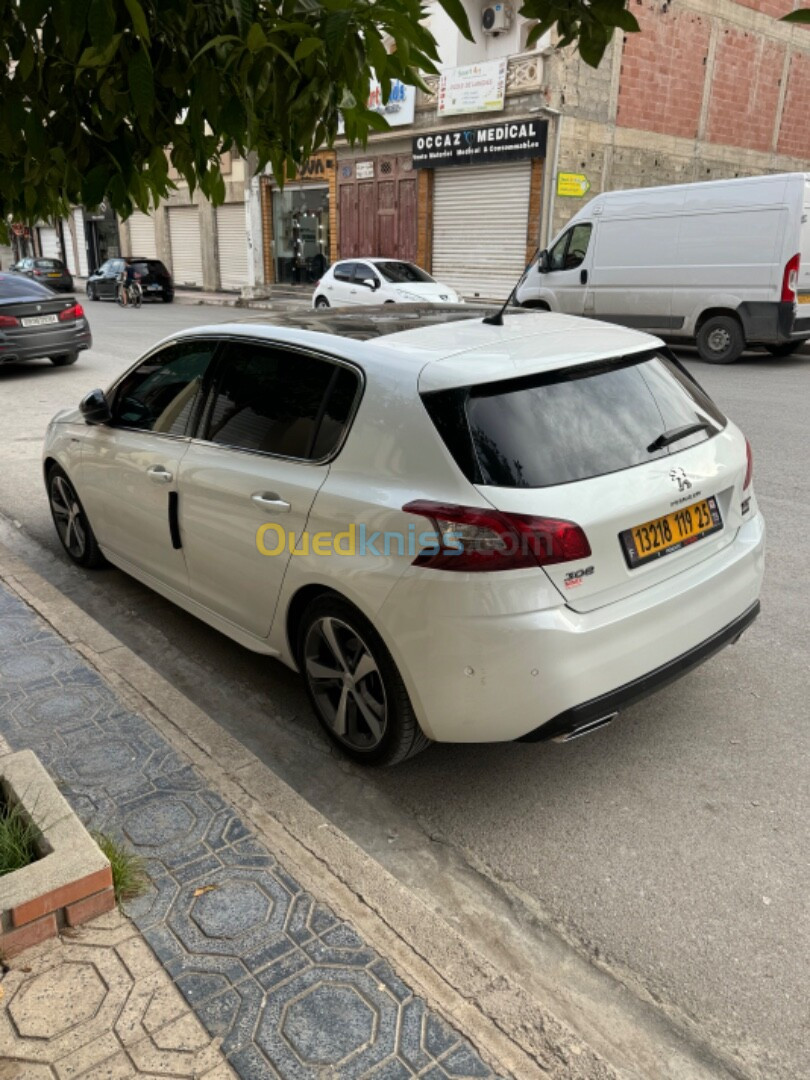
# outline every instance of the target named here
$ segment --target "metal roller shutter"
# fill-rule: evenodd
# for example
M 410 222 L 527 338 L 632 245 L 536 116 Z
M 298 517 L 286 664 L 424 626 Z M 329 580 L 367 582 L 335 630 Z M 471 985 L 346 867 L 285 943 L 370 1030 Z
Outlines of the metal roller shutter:
M 152 217 L 136 210 L 128 220 L 130 235 L 130 253 L 132 257 L 157 258 L 154 221 Z
M 42 226 L 39 229 L 39 235 L 42 257 L 61 259 L 61 250 L 57 233 L 55 228 Z
M 247 284 L 247 258 L 246 217 L 244 203 L 232 203 L 219 206 L 216 212 L 220 280 L 220 287 L 225 290 L 238 289 Z
M 432 274 L 438 280 L 451 286 L 468 299 L 505 300 L 524 269 L 530 193 L 530 161 L 504 164 L 436 169 L 434 185 Z
M 201 286 L 203 282 L 201 243 L 198 207 L 169 207 L 168 214 L 170 241 L 171 245 L 173 278 L 176 286 Z
M 63 219 L 62 223 L 65 248 L 65 260 L 68 271 L 73 275 L 77 274 L 76 258 L 73 235 L 70 225 L 69 219 Z
M 88 277 L 87 246 L 84 217 L 82 208 L 74 208 L 73 215 L 76 233 L 76 241 L 78 261 L 78 276 L 83 277 Z

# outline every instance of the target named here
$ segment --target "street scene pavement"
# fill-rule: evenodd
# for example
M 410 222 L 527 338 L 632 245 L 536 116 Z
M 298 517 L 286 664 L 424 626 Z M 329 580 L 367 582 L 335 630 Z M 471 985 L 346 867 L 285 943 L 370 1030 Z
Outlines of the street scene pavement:
M 440 745 L 396 770 L 366 772 L 342 760 L 321 735 L 297 677 L 272 660 L 245 651 L 116 570 L 84 573 L 67 564 L 52 526 L 41 478 L 40 451 L 45 424 L 58 407 L 74 406 L 89 389 L 106 386 L 146 348 L 181 328 L 238 319 L 242 313 L 226 306 L 146 305 L 139 312 L 88 304 L 95 346 L 72 367 L 58 371 L 46 361 L 0 368 L 3 470 L 0 474 L 0 541 L 129 647 L 487 956 L 542 998 L 559 994 L 570 1017 L 595 1045 L 626 1046 L 647 1029 L 652 1042 L 685 1041 L 701 1064 L 692 1074 L 789 1080 L 806 1074 L 808 918 L 807 821 L 807 674 L 803 582 L 802 508 L 808 491 L 803 452 L 810 358 L 804 353 L 784 360 L 753 352 L 731 367 L 712 367 L 685 348 L 678 355 L 753 443 L 757 497 L 767 521 L 769 554 L 761 617 L 741 641 L 684 679 L 628 710 L 611 727 L 571 744 Z M 256 1044 L 233 1034 L 261 983 L 256 965 L 232 974 L 227 961 L 216 961 L 215 975 L 250 989 L 239 1003 L 226 982 L 220 985 L 221 1010 L 198 1011 L 207 1029 L 232 1039 L 233 1052 L 254 1053 Z M 164 930 L 169 907 L 155 898 L 131 913 L 177 981 L 194 931 L 185 905 L 178 934 Z M 364 978 L 377 962 L 325 908 L 316 928 L 309 928 L 309 951 L 291 938 L 290 949 L 310 973 L 320 948 L 358 949 Z M 249 836 L 228 835 L 228 856 L 271 860 L 239 874 L 276 874 L 272 857 L 256 852 Z M 118 800 L 151 798 L 150 791 L 105 792 L 105 813 L 122 814 Z M 158 884 L 179 871 L 161 858 L 153 866 Z M 199 802 L 198 780 L 172 793 Z M 77 738 L 62 734 L 68 762 Z M 225 874 L 218 856 L 207 874 Z M 223 808 L 211 799 L 211 821 Z

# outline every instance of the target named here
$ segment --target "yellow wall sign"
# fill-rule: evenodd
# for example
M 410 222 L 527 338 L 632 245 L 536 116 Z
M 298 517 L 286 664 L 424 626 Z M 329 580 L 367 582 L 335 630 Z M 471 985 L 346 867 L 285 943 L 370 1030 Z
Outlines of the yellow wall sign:
M 559 173 L 557 177 L 557 193 L 559 196 L 574 197 L 582 197 L 589 191 L 591 186 L 589 181 L 584 174 L 570 173 Z

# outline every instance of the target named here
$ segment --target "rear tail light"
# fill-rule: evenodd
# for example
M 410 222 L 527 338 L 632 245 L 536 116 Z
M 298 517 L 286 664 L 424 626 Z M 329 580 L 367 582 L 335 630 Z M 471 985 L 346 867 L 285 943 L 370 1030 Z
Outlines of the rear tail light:
M 784 302 L 795 303 L 797 298 L 798 279 L 800 267 L 800 254 L 796 253 L 787 263 L 784 270 L 783 277 L 781 299 Z
M 59 312 L 59 321 L 71 321 L 84 316 L 84 309 L 80 303 L 77 303 Z
M 19 320 L 14 316 L 0 315 L 0 329 L 10 328 L 19 326 L 20 324 Z
M 319 279 L 319 280 L 315 282 L 314 287 L 316 289 L 318 288 L 321 283 L 321 279 Z
M 44 274 L 44 270 L 34 268 L 33 273 L 36 276 L 41 276 Z
M 412 565 L 436 569 L 469 572 L 508 570 L 541 566 L 583 559 L 592 553 L 583 529 L 570 521 L 454 505 L 447 505 L 424 500 L 417 500 L 404 505 L 403 511 L 428 518 L 432 526 L 428 541 Z
M 746 469 L 743 487 L 743 491 L 747 491 L 752 482 L 753 468 L 753 459 L 752 448 L 747 438 L 746 440 L 746 456 L 747 460 Z

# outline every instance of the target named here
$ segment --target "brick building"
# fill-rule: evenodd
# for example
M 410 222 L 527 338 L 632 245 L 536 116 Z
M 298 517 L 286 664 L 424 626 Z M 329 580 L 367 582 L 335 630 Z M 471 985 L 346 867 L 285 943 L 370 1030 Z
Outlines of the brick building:
M 558 171 L 585 174 L 592 187 L 584 198 L 557 197 L 553 213 L 555 232 L 588 199 L 600 191 L 789 171 L 810 171 L 810 29 L 780 22 L 778 17 L 804 4 L 788 0 L 631 0 L 629 7 L 641 25 L 641 33 L 616 36 L 597 72 L 588 68 L 571 53 L 549 55 L 544 84 L 545 100 L 563 113 Z

